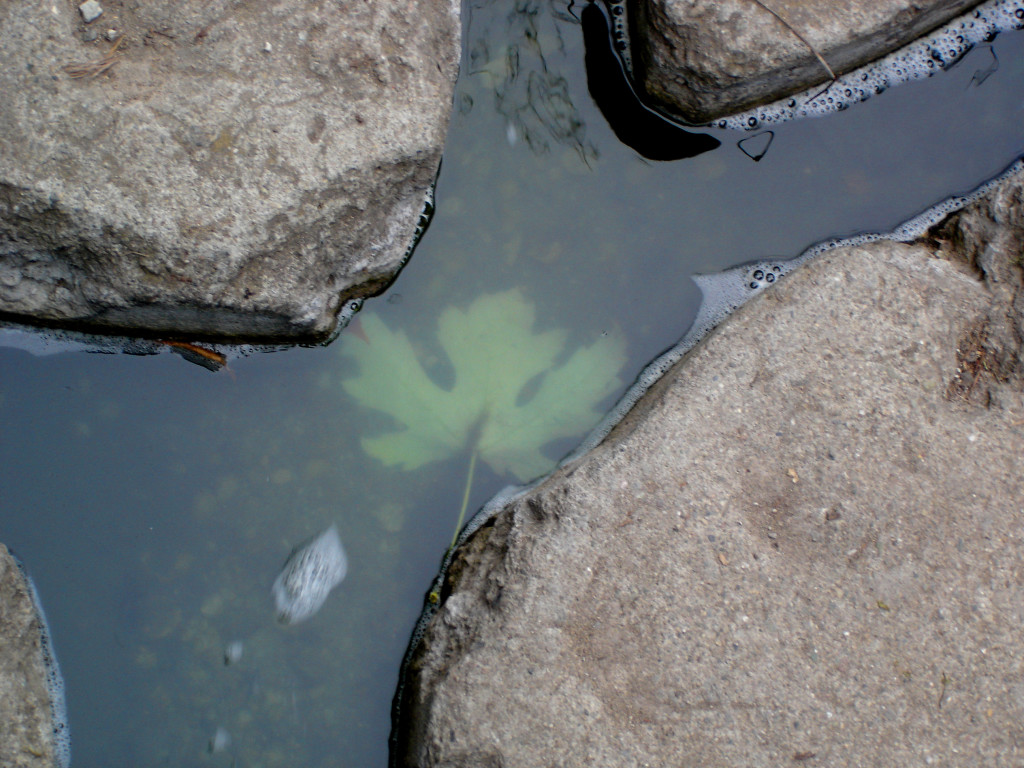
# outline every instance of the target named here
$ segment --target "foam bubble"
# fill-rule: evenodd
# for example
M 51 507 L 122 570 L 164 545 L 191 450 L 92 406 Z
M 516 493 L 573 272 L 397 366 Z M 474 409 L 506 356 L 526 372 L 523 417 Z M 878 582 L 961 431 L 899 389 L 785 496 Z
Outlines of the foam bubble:
M 702 293 L 702 301 L 695 320 L 680 341 L 646 366 L 612 409 L 581 443 L 558 464 L 561 468 L 578 460 L 597 446 L 656 382 L 716 327 L 741 306 L 773 285 L 790 272 L 819 255 L 836 248 L 862 245 L 883 240 L 910 242 L 921 237 L 951 214 L 984 197 L 1010 176 L 1024 172 L 1024 158 L 1020 158 L 995 177 L 969 192 L 950 196 L 886 233 L 865 233 L 850 237 L 826 240 L 810 247 L 794 258 L 785 260 L 761 260 L 712 274 L 693 276 Z M 486 504 L 469 522 L 458 540 L 458 544 L 462 543 L 500 510 L 526 493 L 546 478 L 542 478 L 528 485 L 507 487 Z M 437 584 L 441 584 L 450 556 L 450 552 Z
M 628 32 L 628 19 L 625 0 L 605 0 L 609 12 L 610 22 L 610 31 L 613 47 L 622 62 L 625 71 L 632 79 L 633 73 L 632 58 L 631 54 L 632 48 Z
M 899 84 L 927 77 L 947 69 L 957 62 L 976 45 L 991 41 L 999 32 L 1024 29 L 1024 0 L 989 0 L 941 29 L 870 64 L 843 75 L 826 88 L 820 84 L 797 95 L 713 122 L 718 127 L 750 131 L 797 118 L 821 116 L 841 111 Z M 635 80 L 632 62 L 627 7 L 624 0 L 605 0 L 612 20 L 612 37 L 614 46 L 629 77 Z
M 331 335 L 332 342 L 346 326 L 350 323 L 352 318 L 360 311 L 364 303 L 364 299 L 360 298 L 355 298 L 348 301 L 343 305 L 337 316 L 338 320 L 336 329 Z
M 426 191 L 423 205 L 419 215 L 412 239 L 403 256 L 400 263 L 404 267 L 408 262 L 417 246 L 426 232 L 432 220 L 435 210 L 435 191 L 437 180 L 437 176 L 432 184 Z
M 66 329 L 36 327 L 11 321 L 4 321 L 0 327 L 0 347 L 20 349 L 38 357 L 69 352 L 87 352 L 113 354 L 150 355 L 173 352 L 174 348 L 164 343 L 141 338 L 123 336 L 96 334 Z M 263 353 L 294 349 L 294 344 L 224 344 L 201 342 L 203 348 L 221 355 L 228 361 Z M 428 228 L 435 211 L 435 179 L 433 184 L 425 191 L 423 203 L 411 241 L 400 261 L 399 270 L 406 265 Z M 364 298 L 353 298 L 342 304 L 336 316 L 336 324 L 329 337 L 321 343 L 325 346 L 333 342 L 363 306 Z
M 67 711 L 65 685 L 53 644 L 48 622 L 35 584 L 21 560 L 12 554 L 13 558 L 28 586 L 31 599 L 40 623 L 40 646 L 45 670 L 47 691 L 50 702 L 54 749 L 57 765 L 61 768 L 69 768 L 71 764 L 71 737 Z
M 696 318 L 679 342 L 646 366 L 612 409 L 575 449 L 560 461 L 556 470 L 577 461 L 599 445 L 650 388 L 718 325 L 745 303 L 777 283 L 782 277 L 816 256 L 839 247 L 861 245 L 885 239 L 906 242 L 917 239 L 949 215 L 982 198 L 1011 175 L 1024 171 L 1024 157 L 1015 162 L 999 175 L 968 193 L 950 196 L 887 233 L 867 233 L 847 238 L 828 240 L 810 247 L 795 258 L 787 260 L 761 260 L 713 274 L 693 277 L 704 296 Z M 392 728 L 389 740 L 394 755 L 405 689 L 413 657 L 429 625 L 441 605 L 440 599 L 449 568 L 457 550 L 470 537 L 510 504 L 520 499 L 547 479 L 551 474 L 524 485 L 510 485 L 500 491 L 472 516 L 446 555 L 424 602 L 424 608 L 416 624 L 401 665 L 397 690 L 392 704 Z
M 768 125 L 805 117 L 816 117 L 839 112 L 897 85 L 931 76 L 951 67 L 976 45 L 991 41 L 999 32 L 1024 29 L 1024 0 L 989 0 L 945 27 L 874 62 L 844 75 L 823 90 L 821 84 L 800 94 L 714 122 L 719 127 L 750 131 Z
M 412 238 L 399 264 L 399 272 L 407 265 L 413 253 L 429 227 L 436 209 L 435 204 L 435 192 L 437 181 L 436 176 L 434 181 L 426 191 L 423 203 Z M 364 298 L 355 298 L 349 300 L 342 305 L 336 316 L 337 320 L 335 328 L 323 345 L 328 345 L 334 342 L 351 321 L 354 316 L 363 308 Z

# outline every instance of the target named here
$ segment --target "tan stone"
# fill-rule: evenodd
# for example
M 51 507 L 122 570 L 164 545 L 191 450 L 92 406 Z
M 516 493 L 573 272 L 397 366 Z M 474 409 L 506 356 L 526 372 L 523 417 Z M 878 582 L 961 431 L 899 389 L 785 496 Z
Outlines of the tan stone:
M 104 1 L 102 20 L 86 26 L 75 4 L 13 0 L 1 4 L 0 99 L 0 313 L 68 325 L 224 337 L 307 339 L 327 334 L 344 299 L 378 291 L 400 268 L 439 165 L 459 57 L 459 5 L 449 0 L 382 2 L 239 3 L 228 0 Z
M 1024 757 L 1024 480 L 1020 471 L 1024 445 L 1024 291 L 1020 258 L 1024 241 L 1023 177 L 1019 173 L 991 196 L 943 226 L 927 244 L 878 243 L 832 251 L 798 270 L 743 307 L 656 384 L 599 447 L 502 511 L 468 540 L 451 566 L 440 603 L 409 668 L 397 764 L 416 768 L 821 765 L 1017 765 Z
M 55 765 L 49 695 L 46 686 L 46 675 L 41 654 L 39 621 L 27 585 L 18 567 L 4 545 L 0 543 L 0 766 L 7 768 L 51 768 Z
M 637 6 L 633 53 L 637 77 L 650 98 L 666 112 L 689 122 L 702 123 L 766 103 L 831 80 L 827 70 L 813 53 L 817 51 L 836 74 L 845 73 L 897 49 L 979 4 L 979 0 L 793 0 L 641 0 Z

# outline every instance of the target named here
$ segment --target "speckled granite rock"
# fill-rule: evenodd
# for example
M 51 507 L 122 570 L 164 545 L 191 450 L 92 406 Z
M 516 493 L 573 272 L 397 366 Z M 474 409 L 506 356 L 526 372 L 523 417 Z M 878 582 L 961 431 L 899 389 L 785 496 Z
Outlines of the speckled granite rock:
M 329 332 L 342 300 L 378 290 L 399 268 L 438 168 L 459 58 L 459 5 L 451 0 L 243 3 L 232 0 L 105 1 L 101 18 L 86 25 L 75 3 L 41 3 L 13 0 L 1 4 L 0 99 L 0 314 L 95 329 L 142 329 L 158 333 L 305 340 Z
M 633 56 L 639 82 L 652 100 L 668 113 L 694 123 L 705 122 L 792 94 L 829 79 L 828 74 L 809 47 L 767 9 L 781 17 L 823 56 L 833 71 L 840 74 L 879 58 L 979 4 L 979 0 L 886 0 L 766 0 L 760 5 L 752 0 L 640 0 L 637 5 Z
M 440 606 L 411 662 L 397 763 L 420 768 L 813 765 L 1015 765 L 1024 761 L 1024 412 L 1022 253 L 1024 249 L 1024 197 L 1018 175 L 988 199 L 948 221 L 924 244 L 883 243 L 829 252 L 746 305 L 669 372 L 598 448 L 507 508 L 469 539 L 453 563 Z
M 40 647 L 40 632 L 38 620 L 28 589 L 19 569 L 4 545 L 0 543 L 0 766 L 7 768 L 53 768 L 55 761 L 49 697 Z

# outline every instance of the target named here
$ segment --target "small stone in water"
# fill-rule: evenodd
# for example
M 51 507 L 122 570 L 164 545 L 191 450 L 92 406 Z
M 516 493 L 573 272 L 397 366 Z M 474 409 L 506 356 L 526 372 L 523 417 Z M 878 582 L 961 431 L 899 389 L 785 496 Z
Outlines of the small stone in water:
M 225 751 L 231 746 L 231 737 L 227 730 L 222 727 L 218 727 L 210 740 L 208 749 L 210 753 L 217 753 Z
M 224 664 L 227 666 L 236 663 L 243 657 L 244 647 L 242 641 L 233 641 L 228 643 L 224 652 Z
M 89 23 L 98 18 L 102 14 L 103 10 L 101 6 L 97 0 L 87 0 L 78 7 L 85 23 Z
M 286 561 L 272 588 L 279 623 L 294 624 L 308 619 L 321 608 L 331 590 L 341 582 L 347 571 L 347 560 L 336 526 L 331 525 L 328 529 L 302 546 L 296 548 Z

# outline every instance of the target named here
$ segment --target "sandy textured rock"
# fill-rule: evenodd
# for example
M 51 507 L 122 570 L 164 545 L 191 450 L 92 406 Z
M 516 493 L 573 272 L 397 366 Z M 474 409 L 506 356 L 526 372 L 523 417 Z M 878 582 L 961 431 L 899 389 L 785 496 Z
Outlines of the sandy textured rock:
M 236 0 L 107 0 L 102 17 L 87 25 L 74 3 L 13 0 L 1 4 L 0 99 L 0 313 L 67 324 L 199 334 L 281 338 L 311 337 L 329 332 L 341 300 L 377 290 L 399 269 L 439 163 L 459 54 L 458 4 L 449 0 L 243 3 Z
M 50 707 L 40 646 L 40 630 L 37 616 L 25 581 L 5 546 L 0 543 L 0 766 L 7 768 L 54 768 L 54 758 Z
M 669 114 L 694 123 L 701 123 L 772 101 L 829 80 L 827 72 L 807 45 L 770 12 L 752 0 L 641 0 L 637 7 L 633 54 L 638 79 L 651 99 Z M 761 4 L 771 9 L 821 54 L 835 73 L 841 74 L 891 52 L 976 5 L 980 0 L 852 0 L 766 0 Z
M 567 766 L 928 765 L 1015 765 L 1024 760 L 1024 405 L 1021 356 L 1024 201 L 1019 176 L 982 204 L 948 222 L 925 244 L 880 243 L 834 251 L 800 269 L 741 309 L 664 377 L 597 449 L 503 511 L 469 540 L 452 566 L 440 606 L 411 665 L 398 764 L 422 768 Z

